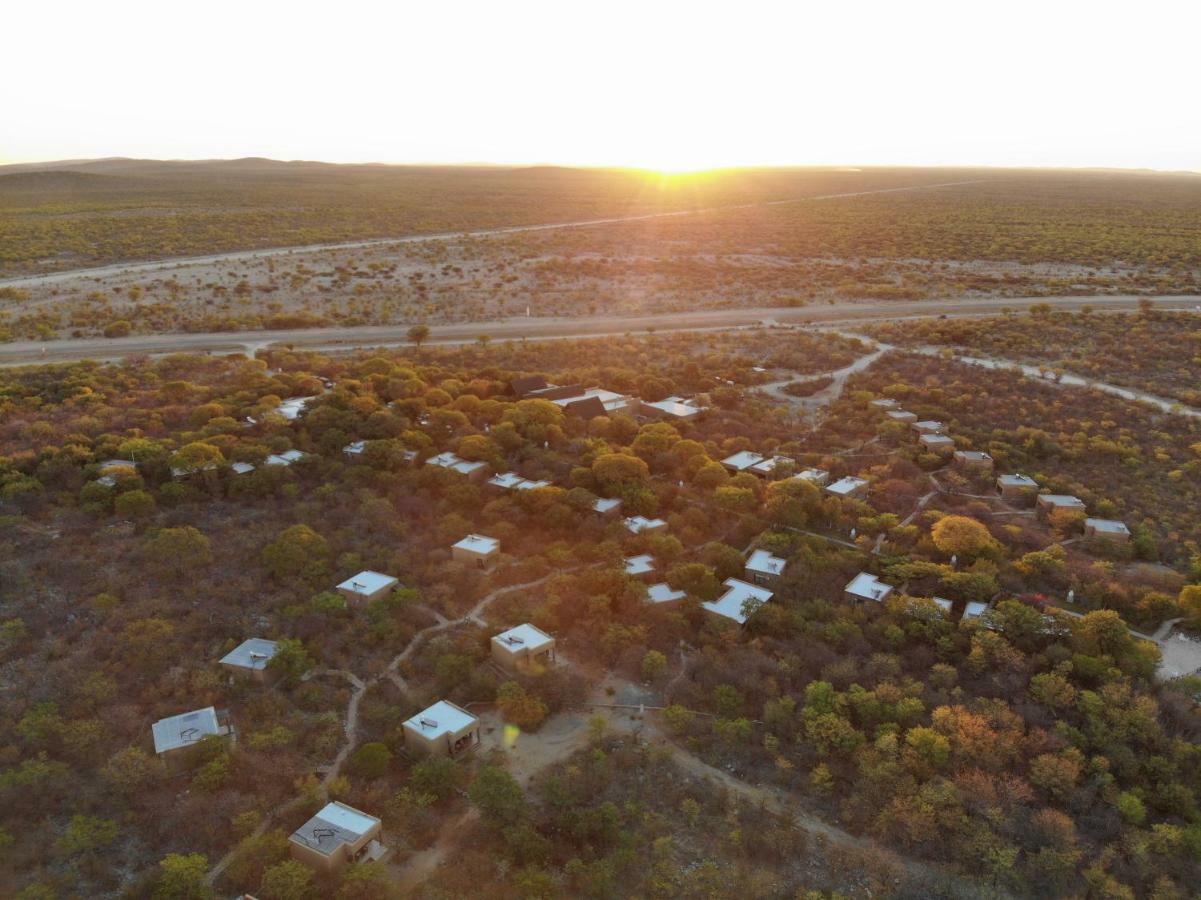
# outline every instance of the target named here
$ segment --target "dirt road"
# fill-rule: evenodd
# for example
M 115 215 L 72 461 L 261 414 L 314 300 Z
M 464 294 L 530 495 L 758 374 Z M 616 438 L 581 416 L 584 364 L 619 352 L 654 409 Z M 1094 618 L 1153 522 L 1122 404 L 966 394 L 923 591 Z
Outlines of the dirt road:
M 1031 303 L 1050 303 L 1060 310 L 1075 310 L 1087 305 L 1101 312 L 1135 310 L 1140 300 L 1149 299 L 1162 311 L 1191 311 L 1201 300 L 1201 296 L 1143 297 L 1124 295 L 1088 297 L 974 298 L 912 301 L 848 301 L 834 304 L 796 308 L 758 307 L 636 316 L 593 316 L 546 318 L 522 317 L 434 327 L 428 343 L 450 345 L 474 343 L 482 334 L 494 341 L 590 338 L 631 333 L 722 330 L 763 325 L 852 324 L 870 320 L 994 315 L 1004 308 L 1020 308 Z M 0 343 L 0 365 L 10 366 L 89 359 L 114 360 L 129 356 L 177 353 L 251 353 L 277 344 L 324 351 L 343 351 L 371 347 L 407 346 L 408 324 L 395 325 L 243 332 L 173 333 L 109 339 L 95 338 Z

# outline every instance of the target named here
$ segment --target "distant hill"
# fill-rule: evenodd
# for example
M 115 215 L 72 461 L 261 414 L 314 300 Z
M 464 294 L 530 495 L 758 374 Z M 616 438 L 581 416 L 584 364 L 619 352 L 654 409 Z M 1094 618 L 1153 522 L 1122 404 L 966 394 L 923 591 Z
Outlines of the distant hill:
M 0 194 L 27 193 L 33 194 L 46 193 L 90 193 L 94 192 L 144 189 L 148 184 L 142 179 L 62 169 L 13 171 L 4 166 L 0 171 Z

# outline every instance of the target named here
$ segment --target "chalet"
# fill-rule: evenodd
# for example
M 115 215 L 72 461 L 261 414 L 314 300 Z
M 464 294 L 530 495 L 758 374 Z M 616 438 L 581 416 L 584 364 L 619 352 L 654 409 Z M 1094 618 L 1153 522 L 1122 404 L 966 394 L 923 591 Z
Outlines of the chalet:
M 1038 484 L 1034 479 L 1022 474 L 1003 474 L 997 478 L 996 484 L 998 492 L 1006 501 L 1028 501 L 1038 492 Z
M 380 843 L 382 829 L 381 820 L 338 801 L 331 801 L 293 833 L 289 839 L 289 852 L 294 859 L 323 874 L 335 874 L 351 863 L 379 862 L 386 858 L 389 850 Z
M 366 447 L 367 441 L 363 440 L 358 440 L 348 444 L 343 448 L 342 452 L 349 460 L 356 461 L 361 459 Z
M 765 461 L 765 457 L 759 454 L 749 451 L 741 451 L 722 460 L 720 464 L 732 473 L 738 473 L 750 469 L 755 465 Z
M 869 405 L 877 409 L 889 410 L 890 409 L 895 409 L 899 404 L 897 400 L 890 398 L 880 398 L 870 401 Z
M 1100 538 L 1123 543 L 1128 542 L 1131 537 L 1131 533 L 1127 526 L 1121 521 L 1096 518 L 1085 518 L 1084 531 L 1085 536 L 1091 538 Z
M 382 599 L 397 587 L 399 583 L 397 578 L 381 573 L 369 570 L 365 570 L 337 585 L 336 591 L 344 597 L 349 608 L 364 606 L 371 602 Z
M 552 387 L 543 376 L 535 375 L 516 378 L 510 382 L 510 388 L 513 394 L 519 398 L 523 398 L 532 393 L 545 390 Z
M 640 578 L 646 578 L 654 575 L 656 566 L 653 556 L 648 554 L 625 558 L 624 562 L 625 572 L 628 576 Z
M 920 421 L 915 421 L 911 423 L 911 428 L 919 435 L 940 433 L 945 429 L 945 425 L 941 422 L 934 420 L 924 420 Z
M 967 603 L 961 621 L 972 621 L 979 620 L 981 617 L 989 608 L 987 603 L 973 601 Z
M 950 436 L 939 433 L 926 433 L 919 436 L 919 442 L 925 451 L 941 455 L 946 455 L 952 453 L 954 449 L 954 441 Z
M 796 466 L 795 460 L 782 456 L 772 456 L 750 466 L 748 470 L 757 475 L 767 478 L 776 476 L 781 470 L 785 472 L 790 471 Z
M 297 449 L 291 449 L 279 454 L 273 454 L 268 456 L 264 462 L 264 466 L 281 467 L 287 467 L 307 457 L 309 455 Z
M 567 414 L 587 419 L 619 413 L 636 414 L 642 402 L 635 398 L 597 387 L 580 390 L 577 386 L 565 396 L 553 397 L 544 397 L 564 409 Z
M 666 521 L 657 518 L 649 519 L 640 515 L 626 518 L 624 522 L 625 527 L 634 534 L 653 533 L 666 529 L 667 525 Z
M 211 736 L 231 738 L 235 733 L 227 711 L 219 711 L 210 706 L 206 708 L 162 719 L 152 725 L 155 753 L 163 760 L 170 772 L 184 771 L 195 761 L 193 750 L 202 739 Z
M 1084 513 L 1086 509 L 1086 505 L 1081 499 L 1071 495 L 1041 494 L 1036 497 L 1036 508 L 1039 515 L 1044 518 L 1049 517 L 1052 512 L 1062 509 Z
M 416 755 L 448 756 L 454 758 L 479 746 L 481 740 L 479 719 L 451 702 L 443 700 L 436 703 L 403 723 L 404 742 L 407 750 Z
M 988 453 L 980 451 L 962 450 L 955 450 L 953 458 L 954 465 L 958 468 L 973 473 L 987 473 L 992 471 L 994 466 L 994 460 Z
M 708 407 L 699 405 L 694 399 L 688 399 L 672 396 L 660 401 L 651 402 L 641 401 L 641 414 L 646 417 L 683 421 L 697 420 L 708 412 Z
M 807 481 L 818 487 L 825 486 L 829 480 L 829 472 L 824 470 L 813 468 L 808 468 L 793 476 L 792 479 Z
M 274 413 L 289 421 L 293 421 L 299 418 L 302 413 L 306 410 L 308 405 L 316 397 L 312 396 L 307 396 L 303 397 L 291 398 L 282 402 L 279 406 L 275 408 Z
M 266 680 L 269 662 L 277 654 L 278 644 L 274 641 L 258 638 L 251 638 L 246 640 L 220 659 L 219 664 L 236 675 L 247 675 L 259 681 Z
M 903 410 L 894 410 L 887 413 L 887 418 L 893 421 L 909 424 L 915 423 L 918 420 L 916 414 Z
M 515 485 L 514 489 L 520 491 L 525 491 L 536 490 L 552 486 L 550 481 L 542 480 L 526 480 L 524 479 Z
M 647 590 L 647 602 L 653 605 L 667 604 L 677 602 L 686 598 L 686 592 L 672 589 L 667 583 L 657 583 L 649 586 Z
M 486 482 L 489 486 L 498 488 L 502 490 L 510 490 L 514 488 L 524 480 L 521 475 L 511 472 L 506 472 L 494 476 Z
M 521 624 L 491 638 L 491 649 L 493 660 L 503 668 L 513 671 L 526 671 L 549 667 L 555 661 L 555 639 L 531 624 Z
M 883 603 L 893 592 L 893 587 L 881 581 L 874 575 L 865 572 L 861 572 L 847 584 L 844 590 L 844 596 L 853 602 L 858 602 L 864 600 L 870 600 Z
M 727 589 L 725 593 L 715 601 L 701 603 L 704 609 L 714 614 L 734 621 L 741 625 L 745 623 L 758 606 L 771 600 L 774 594 L 767 589 L 733 578 L 728 578 L 722 583 Z
M 824 487 L 827 492 L 836 496 L 844 498 L 860 498 L 865 495 L 869 482 L 863 478 L 848 476 Z
M 240 475 L 247 474 L 256 470 L 256 467 L 250 463 L 237 461 L 230 464 L 230 470 L 236 475 Z
M 787 560 L 775 556 L 765 549 L 757 549 L 752 552 L 745 565 L 745 570 L 750 580 L 755 584 L 762 585 L 774 584 L 782 574 L 787 564 Z
M 616 516 L 620 510 L 621 500 L 616 498 L 598 498 L 593 502 L 592 507 L 595 512 L 602 516 Z
M 426 464 L 457 473 L 466 477 L 470 480 L 483 482 L 488 475 L 488 466 L 486 462 L 480 461 L 470 461 L 462 459 L 452 452 L 447 451 L 427 459 Z
M 452 546 L 452 558 L 456 561 L 480 569 L 487 569 L 499 558 L 500 548 L 499 540 L 489 537 L 474 534 L 470 534 Z

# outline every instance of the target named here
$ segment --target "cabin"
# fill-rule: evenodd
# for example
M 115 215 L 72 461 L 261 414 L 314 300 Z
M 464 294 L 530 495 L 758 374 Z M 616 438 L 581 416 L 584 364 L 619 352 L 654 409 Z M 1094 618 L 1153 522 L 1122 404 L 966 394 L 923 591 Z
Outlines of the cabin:
M 967 450 L 955 450 L 953 457 L 953 463 L 955 467 L 966 472 L 977 474 L 992 473 L 994 466 L 994 460 L 988 452 Z
M 911 428 L 919 435 L 940 433 L 945 430 L 945 425 L 941 422 L 934 420 L 924 420 L 920 421 L 912 421 Z
M 672 396 L 656 402 L 640 401 L 641 414 L 645 417 L 679 421 L 693 421 L 701 418 L 707 413 L 709 408 L 698 404 L 694 399 L 688 399 Z
M 493 660 L 501 667 L 510 671 L 525 672 L 548 668 L 555 662 L 555 639 L 531 624 L 521 624 L 491 638 L 491 651 Z
M 782 456 L 772 456 L 750 466 L 748 471 L 765 478 L 771 478 L 787 472 L 791 472 L 796 466 L 795 460 Z
M 954 440 L 947 435 L 939 433 L 922 434 L 919 438 L 919 442 L 923 449 L 929 452 L 941 455 L 950 455 L 954 449 Z
M 666 529 L 667 525 L 666 521 L 658 518 L 650 519 L 639 515 L 627 518 L 624 521 L 625 527 L 634 534 L 655 533 Z
M 213 706 L 162 719 L 152 725 L 152 733 L 155 752 L 165 764 L 169 772 L 176 773 L 184 771 L 192 766 L 196 760 L 194 751 L 197 744 L 206 737 L 215 736 L 229 739 L 234 737 L 235 732 L 227 710 L 218 711 Z
M 628 576 L 645 579 L 654 575 L 656 567 L 654 557 L 648 554 L 625 558 L 624 562 L 625 572 Z
M 619 413 L 637 415 L 641 407 L 641 401 L 633 397 L 597 387 L 582 390 L 578 384 L 564 389 L 549 389 L 541 394 L 542 398 L 549 400 L 562 408 L 565 413 L 586 419 Z M 540 392 L 534 392 L 528 397 L 538 397 Z
M 758 606 L 771 600 L 774 595 L 772 591 L 734 578 L 728 578 L 722 583 L 727 589 L 725 593 L 715 601 L 701 603 L 706 611 L 736 622 L 740 625 L 744 624 Z
M 979 620 L 981 617 L 989 608 L 987 603 L 973 601 L 967 603 L 962 617 L 961 621 L 972 621 Z
M 513 472 L 506 472 L 494 476 L 487 481 L 488 486 L 497 488 L 503 490 L 511 490 L 524 481 L 523 477 Z
M 881 398 L 870 401 L 869 405 L 874 408 L 884 410 L 895 409 L 899 404 L 897 400 L 890 398 Z
M 1022 474 L 1003 474 L 997 478 L 996 485 L 998 492 L 1003 499 L 1012 502 L 1030 501 L 1038 491 L 1038 484 L 1034 479 Z
M 773 555 L 768 551 L 763 549 L 757 549 L 752 552 L 745 565 L 745 570 L 749 580 L 755 584 L 762 585 L 773 584 L 778 581 L 788 562 L 784 559 Z
M 847 584 L 844 590 L 844 597 L 853 602 L 868 600 L 882 603 L 893 593 L 893 587 L 881 581 L 874 575 L 865 572 L 861 572 Z
M 887 413 L 887 418 L 893 421 L 907 424 L 911 424 L 917 422 L 917 415 L 911 412 L 903 410 L 894 410 Z
M 649 586 L 647 590 L 647 602 L 652 605 L 657 605 L 674 603 L 685 599 L 687 595 L 685 591 L 672 589 L 667 583 L 658 583 Z
M 315 397 L 316 396 L 306 396 L 287 399 L 274 409 L 274 413 L 289 421 L 296 421 Z
M 309 455 L 297 449 L 291 449 L 279 454 L 273 454 L 268 456 L 264 462 L 264 466 L 279 467 L 288 467 L 305 458 Z
M 598 514 L 604 517 L 611 517 L 615 516 L 619 513 L 621 505 L 621 500 L 616 498 L 597 498 L 592 505 L 592 509 Z
M 1084 520 L 1084 533 L 1087 538 L 1097 538 L 1115 541 L 1121 543 L 1129 542 L 1132 533 L 1122 521 L 1088 517 Z
M 268 665 L 279 649 L 277 642 L 259 638 L 251 638 L 244 641 L 219 660 L 220 665 L 235 675 L 248 676 L 258 681 L 267 681 Z
M 722 460 L 721 465 L 734 474 L 750 469 L 755 465 L 765 461 L 765 457 L 751 451 L 741 451 Z
M 367 441 L 363 440 L 358 440 L 344 446 L 342 451 L 349 461 L 357 461 L 361 459 L 367 445 Z
M 806 481 L 820 488 L 826 485 L 829 480 L 829 473 L 824 470 L 813 468 L 808 468 L 793 476 L 792 479 Z
M 861 498 L 866 495 L 869 482 L 865 479 L 848 476 L 824 487 L 827 492 L 841 498 Z
M 1053 511 L 1062 509 L 1084 513 L 1086 509 L 1086 504 L 1078 498 L 1071 495 L 1041 494 L 1036 497 L 1036 509 L 1039 516 L 1044 519 L 1049 518 Z
M 250 463 L 237 461 L 230 464 L 230 470 L 236 475 L 244 475 L 255 471 L 256 467 Z
M 483 482 L 487 479 L 489 470 L 487 463 L 482 461 L 470 461 L 462 459 L 452 452 L 447 451 L 427 459 L 425 464 L 461 474 L 472 481 Z
M 365 570 L 337 585 L 336 590 L 345 599 L 348 606 L 352 608 L 365 606 L 371 602 L 382 599 L 394 590 L 399 583 L 397 578 L 381 573 L 369 570 Z
M 441 700 L 403 723 L 404 742 L 407 750 L 415 755 L 442 756 L 456 758 L 480 746 L 480 724 L 478 718 L 449 701 Z
M 456 561 L 484 571 L 492 566 L 500 556 L 500 545 L 499 540 L 481 535 L 470 534 L 452 546 L 452 558 Z
M 379 841 L 382 831 L 381 820 L 338 801 L 331 801 L 293 833 L 289 839 L 289 851 L 292 858 L 323 874 L 333 875 L 352 863 L 383 861 L 390 851 Z

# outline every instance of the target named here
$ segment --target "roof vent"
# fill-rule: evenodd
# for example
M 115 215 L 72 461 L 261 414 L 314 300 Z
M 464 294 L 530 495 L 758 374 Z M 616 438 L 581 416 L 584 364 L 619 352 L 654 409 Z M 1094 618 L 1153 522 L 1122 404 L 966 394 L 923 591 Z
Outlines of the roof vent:
M 504 639 L 505 642 L 510 645 L 523 645 L 524 643 L 523 639 L 515 636 L 506 636 Z
M 423 728 L 437 728 L 438 724 L 436 720 L 429 719 L 425 718 L 421 718 L 419 721 L 419 725 Z

